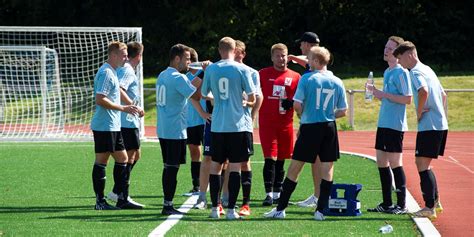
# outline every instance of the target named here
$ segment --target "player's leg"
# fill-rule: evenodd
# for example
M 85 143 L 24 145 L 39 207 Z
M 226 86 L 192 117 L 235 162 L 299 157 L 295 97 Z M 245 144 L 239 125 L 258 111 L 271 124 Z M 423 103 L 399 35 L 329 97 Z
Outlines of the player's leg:
M 197 193 L 199 190 L 199 184 L 201 160 L 201 146 L 203 139 L 204 125 L 198 125 L 198 126 L 187 128 L 188 133 L 188 137 L 187 142 L 190 153 L 191 161 L 191 171 L 192 183 L 193 187 L 190 192 L 193 193 Z
M 205 209 L 207 206 L 207 201 L 206 194 L 208 189 L 209 183 L 209 178 L 212 159 L 211 157 L 212 153 L 211 148 L 211 132 L 210 130 L 211 126 L 211 122 L 206 122 L 204 126 L 203 139 L 203 159 L 201 163 L 200 171 L 199 176 L 199 182 L 200 180 L 199 189 L 200 191 L 198 200 L 194 208 L 201 209 Z
M 333 182 L 333 171 L 334 169 L 333 162 L 321 162 L 321 177 L 320 192 L 320 196 L 318 200 L 316 212 L 315 211 L 314 218 L 317 220 L 324 220 L 324 216 L 322 215 L 324 208 L 328 207 L 329 198 Z
M 397 214 L 404 214 L 408 212 L 406 205 L 406 178 L 405 173 L 403 168 L 403 164 L 402 153 L 390 152 L 388 155 L 389 162 L 391 167 L 395 183 L 395 191 L 397 198 L 397 203 L 390 211 L 390 213 Z
M 173 203 L 173 199 L 176 191 L 177 183 L 177 173 L 178 173 L 180 164 L 184 164 L 186 157 L 186 140 L 177 140 L 161 139 L 160 137 L 160 146 L 162 151 L 163 163 L 164 167 L 162 177 L 162 183 L 164 198 L 163 208 L 161 213 L 164 215 L 183 214 L 174 208 Z
M 271 123 L 260 123 L 259 133 L 260 137 L 261 145 L 264 157 L 264 164 L 262 172 L 263 175 L 264 187 L 266 194 L 266 196 L 262 204 L 264 206 L 271 206 L 273 203 L 273 197 L 272 193 L 274 185 L 275 175 L 275 168 L 277 157 L 277 150 L 276 129 L 269 125 Z
M 247 216 L 250 215 L 250 206 L 249 208 L 252 183 L 252 176 L 251 163 L 249 159 L 247 162 L 243 162 L 241 168 L 241 176 L 242 196 L 242 206 L 240 212 L 239 210 L 239 215 Z
M 220 192 L 222 179 L 221 179 L 223 164 L 226 160 L 225 148 L 225 141 L 223 133 L 219 133 L 211 132 L 212 161 L 210 166 L 209 185 L 210 191 L 210 195 L 212 207 L 210 217 L 213 218 L 219 218 L 222 213 L 220 212 L 219 207 L 220 202 L 219 201 Z
M 277 159 L 275 163 L 275 177 L 273 185 L 273 203 L 277 205 L 279 200 L 285 175 L 285 170 L 284 168 L 285 160 L 291 158 L 293 153 L 294 139 L 294 132 L 292 123 L 277 132 L 277 143 L 278 147 L 277 152 Z

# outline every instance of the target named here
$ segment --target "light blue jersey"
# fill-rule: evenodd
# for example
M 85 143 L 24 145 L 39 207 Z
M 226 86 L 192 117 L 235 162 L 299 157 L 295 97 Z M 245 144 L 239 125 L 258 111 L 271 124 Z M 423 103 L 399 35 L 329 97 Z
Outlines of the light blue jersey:
M 244 113 L 245 108 L 242 105 L 242 96 L 244 91 L 248 95 L 255 93 L 255 87 L 252 81 L 250 71 L 241 64 L 231 60 L 222 60 L 218 62 L 210 65 L 206 69 L 202 87 L 202 94 L 207 95 L 210 91 L 214 96 L 214 107 L 212 115 L 212 119 L 211 132 L 253 132 L 251 117 Z
M 244 65 L 250 72 L 252 80 L 255 86 L 255 97 L 262 96 L 262 95 L 260 83 L 260 76 L 258 71 L 244 64 Z M 246 107 L 245 114 L 246 112 L 246 116 L 251 116 L 252 107 Z M 252 125 L 250 126 L 253 126 L 253 122 Z M 245 95 L 244 95 L 245 97 L 247 96 Z M 246 99 L 248 98 L 243 98 Z
M 160 73 L 157 79 L 156 86 L 157 120 L 157 134 L 159 138 L 168 139 L 187 139 L 186 127 L 187 129 L 186 120 L 186 109 L 187 99 L 197 90 L 191 83 L 186 76 L 180 73 L 175 68 L 169 67 L 167 69 Z
M 410 76 L 411 78 L 415 104 L 416 108 L 419 106 L 423 106 L 423 108 L 428 111 L 424 112 L 421 119 L 418 123 L 418 131 L 441 130 L 448 130 L 448 124 L 447 119 L 445 113 L 443 101 L 443 96 L 444 89 L 440 83 L 438 78 L 432 69 L 428 66 L 418 62 L 415 67 L 410 70 Z M 423 105 L 418 105 L 418 90 L 422 87 L 427 87 L 428 93 L 428 97 L 426 103 Z
M 101 94 L 105 96 L 115 104 L 120 104 L 120 90 L 119 83 L 115 69 L 107 63 L 104 63 L 99 69 L 94 79 L 94 100 L 97 94 Z M 120 119 L 120 111 L 116 110 L 107 109 L 101 106 L 96 104 L 96 110 L 91 121 L 91 129 L 95 131 L 120 131 L 121 124 Z
M 394 102 L 384 97 L 381 102 L 380 113 L 379 111 L 378 127 L 383 128 L 388 128 L 399 131 L 407 131 L 408 129 L 407 121 L 406 116 L 406 105 Z M 393 69 L 387 68 L 384 73 L 384 80 L 383 91 L 387 93 L 396 95 L 405 96 L 412 96 L 411 83 L 409 79 L 408 71 L 402 68 L 398 63 Z
M 205 121 L 204 120 L 199 114 L 190 101 L 188 101 L 187 106 L 187 112 L 186 117 L 187 127 L 192 127 L 200 125 L 203 125 Z M 202 70 L 198 70 L 194 75 L 190 72 L 189 72 L 185 75 L 191 80 L 200 73 L 202 72 Z M 206 103 L 204 99 L 199 100 L 202 107 L 204 111 L 206 107 Z
M 132 66 L 128 62 L 122 67 L 117 70 L 117 74 L 120 85 L 120 87 L 124 89 L 129 98 L 133 101 L 137 101 L 137 105 L 140 101 L 138 79 Z M 128 116 L 130 120 L 127 120 L 128 113 L 124 112 L 121 112 L 121 127 L 128 128 L 139 128 L 140 124 L 138 116 Z
M 303 107 L 303 111 L 300 122 L 302 124 L 308 124 L 313 123 L 335 121 L 335 110 L 342 110 L 347 108 L 347 104 L 344 85 L 340 79 L 332 74 L 330 71 L 312 71 L 314 72 L 307 73 L 302 76 L 298 84 L 293 100 L 301 103 Z

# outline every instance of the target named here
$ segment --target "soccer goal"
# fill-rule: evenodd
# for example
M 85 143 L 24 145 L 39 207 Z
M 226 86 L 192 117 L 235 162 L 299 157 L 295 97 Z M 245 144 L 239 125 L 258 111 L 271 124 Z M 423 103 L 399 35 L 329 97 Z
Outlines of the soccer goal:
M 112 41 L 120 41 L 126 43 L 133 41 L 142 42 L 142 35 L 141 28 L 39 27 L 0 27 L 0 140 L 39 141 L 92 140 L 92 133 L 89 126 L 95 107 L 95 102 L 93 94 L 93 81 L 98 68 L 107 60 L 107 46 Z M 140 94 L 143 99 L 143 82 L 142 63 L 137 67 L 137 73 L 140 83 Z

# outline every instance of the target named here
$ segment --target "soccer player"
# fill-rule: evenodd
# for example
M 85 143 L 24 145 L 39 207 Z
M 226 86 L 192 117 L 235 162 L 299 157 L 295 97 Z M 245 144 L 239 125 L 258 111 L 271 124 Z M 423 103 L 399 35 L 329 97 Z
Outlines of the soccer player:
M 320 40 L 317 34 L 313 32 L 306 32 L 302 34 L 302 35 L 299 40 L 294 41 L 299 44 L 300 44 L 300 49 L 302 53 L 303 54 L 298 56 L 292 55 L 288 55 L 288 60 L 291 61 L 295 62 L 305 68 L 304 74 L 311 71 L 308 62 L 308 54 L 311 48 L 315 46 L 319 46 Z
M 422 195 L 425 203 L 425 207 L 412 214 L 416 217 L 426 217 L 432 219 L 437 218 L 437 212 L 441 212 L 442 208 L 439 199 L 438 189 L 435 175 L 430 166 L 431 162 L 439 156 L 443 156 L 447 138 L 448 130 L 448 124 L 445 111 L 446 101 L 446 94 L 435 73 L 430 67 L 424 64 L 419 60 L 416 47 L 412 42 L 406 41 L 398 46 L 394 51 L 394 56 L 398 58 L 400 64 L 404 67 L 410 70 L 410 75 L 415 102 L 418 125 L 418 131 L 416 141 L 416 148 L 415 153 L 417 170 L 419 172 Z
M 229 163 L 229 198 L 228 211 L 226 217 L 228 219 L 237 219 L 241 217 L 234 210 L 240 187 L 240 172 L 242 163 L 247 162 L 251 154 L 253 154 L 253 143 L 252 134 L 251 117 L 246 114 L 242 105 L 242 96 L 244 91 L 248 95 L 247 105 L 252 106 L 255 102 L 255 87 L 252 81 L 250 71 L 241 64 L 234 61 L 235 55 L 235 40 L 229 37 L 224 37 L 219 42 L 218 48 L 221 60 L 211 65 L 206 69 L 202 87 L 202 94 L 207 95 L 210 91 L 214 96 L 214 107 L 212 115 L 211 140 L 212 145 L 212 160 L 210 174 L 210 192 L 212 204 L 211 218 L 219 218 L 220 216 L 218 209 L 218 194 L 221 180 L 220 176 L 222 168 L 222 164 L 228 159 Z
M 396 36 L 390 36 L 385 46 L 383 58 L 388 64 L 388 68 L 384 72 L 383 92 L 372 86 L 374 96 L 381 101 L 375 145 L 378 169 L 381 183 L 383 202 L 368 211 L 375 212 L 382 212 L 396 214 L 403 214 L 407 213 L 405 202 L 406 198 L 406 179 L 403 167 L 402 157 L 404 132 L 408 129 L 406 115 L 406 105 L 411 103 L 412 94 L 411 89 L 411 83 L 409 80 L 408 71 L 398 64 L 398 59 L 393 55 L 393 51 L 397 46 L 403 42 L 403 38 Z M 392 180 L 392 171 L 395 180 L 397 199 L 397 204 L 392 207 L 392 198 L 391 194 Z
M 325 69 L 330 59 L 330 53 L 326 48 L 317 46 L 310 49 L 308 62 L 313 72 L 303 75 L 298 84 L 296 92 L 293 98 L 294 102 L 294 107 L 301 124 L 292 159 L 289 167 L 287 176 L 283 184 L 283 190 L 276 208 L 274 208 L 269 212 L 263 215 L 268 218 L 283 218 L 286 216 L 285 209 L 288 205 L 290 197 L 296 187 L 299 175 L 305 163 L 314 163 L 318 155 L 321 162 L 321 174 L 322 180 L 320 186 L 320 196 L 314 216 L 314 220 L 324 220 L 323 209 L 327 207 L 331 190 L 333 177 L 333 162 L 339 158 L 339 148 L 336 124 L 335 119 L 345 116 L 347 108 L 344 85 L 341 80 Z
M 205 113 L 202 108 L 206 107 L 205 106 L 205 99 L 202 99 L 199 101 L 201 109 L 202 110 L 198 111 L 193 103 L 192 98 L 187 105 L 186 121 L 187 123 L 187 133 L 188 137 L 186 142 L 190 153 L 191 161 L 191 175 L 193 188 L 190 190 L 190 194 L 196 194 L 199 192 L 200 180 L 201 154 L 201 144 L 203 144 L 203 138 L 205 118 L 204 120 L 201 116 L 210 116 L 209 114 L 205 115 L 200 113 Z M 202 78 L 199 74 L 203 73 L 203 69 L 196 69 L 190 68 L 186 75 L 190 80 L 196 76 Z M 198 55 L 196 51 L 191 48 L 190 54 L 191 58 L 191 62 L 198 62 Z
M 254 84 L 256 89 L 255 93 L 256 101 L 252 106 L 247 104 L 247 99 L 245 94 L 243 103 L 245 108 L 244 113 L 252 118 L 250 126 L 253 128 L 253 121 L 255 121 L 259 110 L 262 104 L 262 95 L 260 89 L 260 84 L 259 73 L 254 69 L 244 64 L 243 61 L 246 55 L 246 48 L 245 43 L 239 40 L 236 40 L 235 57 L 235 61 L 244 65 L 251 72 L 252 80 Z M 243 199 L 242 206 L 239 212 L 239 215 L 244 216 L 250 216 L 250 206 L 249 208 L 252 179 L 252 174 L 250 160 L 249 158 L 248 161 L 242 163 L 241 170 L 241 180 Z M 252 135 L 253 137 L 253 130 Z
M 300 56 L 288 55 L 288 60 L 293 61 L 306 68 L 302 75 L 311 71 L 310 67 L 308 63 L 308 54 L 311 48 L 315 46 L 319 46 L 320 40 L 317 34 L 313 32 L 305 32 L 299 39 L 295 41 L 295 42 L 300 44 L 300 48 L 302 55 Z M 312 166 L 312 171 L 314 191 L 312 195 L 311 195 L 306 199 L 302 201 L 297 202 L 296 205 L 300 207 L 316 207 L 318 200 L 320 190 L 319 189 L 321 181 L 321 177 L 319 167 L 321 167 L 320 160 L 319 158 L 316 158 L 316 162 Z
M 127 200 L 128 196 L 126 185 L 126 170 L 128 157 L 124 145 L 120 129 L 121 125 L 120 118 L 120 111 L 136 114 L 140 112 L 139 108 L 133 105 L 120 105 L 120 88 L 117 76 L 116 69 L 123 66 L 127 59 L 127 45 L 120 42 L 111 42 L 108 47 L 108 57 L 107 62 L 100 67 L 94 79 L 94 94 L 96 106 L 95 112 L 91 121 L 91 128 L 93 132 L 95 148 L 95 161 L 92 172 L 92 176 L 93 186 L 96 197 L 95 210 L 133 209 L 137 207 Z M 106 177 L 106 168 L 108 159 L 111 155 L 115 159 L 114 175 L 114 180 L 117 186 L 118 199 L 116 207 L 110 205 L 105 201 L 104 192 Z
M 168 68 L 160 73 L 157 79 L 156 85 L 157 118 L 157 134 L 159 138 L 163 161 L 164 165 L 162 179 L 162 184 L 164 196 L 164 203 L 162 211 L 162 215 L 183 214 L 173 207 L 173 199 L 175 194 L 177 183 L 177 174 L 181 163 L 185 165 L 186 151 L 186 139 L 187 139 L 185 114 L 187 99 L 191 97 L 196 100 L 200 100 L 200 94 L 196 92 L 201 83 L 201 79 L 196 77 L 191 82 L 182 72 L 186 72 L 190 63 L 190 48 L 182 44 L 177 44 L 171 47 L 169 55 L 170 64 Z
M 143 50 L 143 44 L 136 42 L 131 42 L 127 44 L 128 60 L 124 65 L 117 70 L 117 74 L 120 84 L 120 91 L 123 104 L 131 105 L 135 104 L 136 105 L 140 103 L 139 90 L 139 82 L 135 70 L 142 58 Z M 126 151 L 127 151 L 128 160 L 127 165 L 125 170 L 126 174 L 126 188 L 128 193 L 130 182 L 130 174 L 136 163 L 140 158 L 140 131 L 139 133 L 140 122 L 137 116 L 127 116 L 129 113 L 121 112 L 121 131 Z M 118 196 L 118 189 L 117 185 L 114 185 L 113 190 L 106 196 L 112 201 L 117 202 Z M 138 207 L 142 208 L 145 206 L 136 202 L 129 196 L 128 201 Z M 140 110 L 140 117 L 144 115 L 143 110 Z
M 261 205 L 270 207 L 273 203 L 277 203 L 279 198 L 285 173 L 284 168 L 285 159 L 290 159 L 293 152 L 294 135 L 293 122 L 293 96 L 301 76 L 298 73 L 287 68 L 288 58 L 288 50 L 286 45 L 279 43 L 271 46 L 271 59 L 273 66 L 259 70 L 260 78 L 260 82 L 264 99 L 259 114 L 259 131 L 264 158 L 263 177 L 266 197 Z

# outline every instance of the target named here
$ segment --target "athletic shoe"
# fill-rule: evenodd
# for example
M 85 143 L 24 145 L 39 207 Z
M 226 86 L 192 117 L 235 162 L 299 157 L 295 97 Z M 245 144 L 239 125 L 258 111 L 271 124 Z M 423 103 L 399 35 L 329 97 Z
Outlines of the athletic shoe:
M 324 215 L 322 213 L 318 211 L 317 210 L 314 214 L 314 219 L 318 221 L 321 221 L 325 219 Z
M 245 204 L 244 206 L 243 204 L 240 210 L 239 213 L 240 216 L 249 216 L 250 214 L 250 209 L 249 205 Z
M 112 191 L 107 194 L 107 199 L 112 200 L 110 201 L 117 202 L 118 200 L 118 195 Z
M 436 211 L 432 208 L 425 207 L 414 213 L 411 213 L 412 217 L 425 217 L 431 219 L 429 220 L 433 220 L 437 218 Z
M 225 215 L 226 214 L 222 205 L 220 204 L 218 204 L 218 209 L 219 215 Z
M 390 206 L 386 206 L 382 204 L 384 203 L 380 203 L 380 204 L 375 207 L 376 208 L 370 208 L 366 210 L 369 212 L 374 212 L 389 213 L 389 212 L 391 208 Z
M 401 207 L 398 205 L 394 205 L 393 207 L 389 209 L 386 213 L 399 215 L 406 214 L 408 213 L 408 209 L 405 207 Z
M 313 208 L 317 206 L 318 198 L 313 195 L 311 195 L 311 196 L 304 200 L 296 203 L 297 206 L 300 207 L 309 207 Z
M 187 197 L 195 195 L 199 195 L 199 187 L 194 187 L 188 192 L 183 194 L 183 196 L 189 196 Z
M 279 201 L 279 198 L 274 198 L 273 200 L 273 204 L 276 204 L 277 205 Z
M 443 208 L 441 204 L 440 200 L 439 198 L 435 200 L 435 209 L 436 213 L 442 213 L 444 209 Z
M 213 219 L 219 219 L 220 217 L 219 207 L 213 207 L 211 208 L 211 212 L 209 216 L 209 217 Z
M 107 199 L 108 199 L 114 202 L 117 202 L 118 200 L 118 195 L 112 191 L 109 194 L 108 192 Z M 127 201 L 137 206 L 141 206 L 142 208 L 146 206 L 135 201 L 129 196 L 128 198 L 127 196 Z
M 241 218 L 237 212 L 235 212 L 235 209 L 228 209 L 228 211 L 226 215 L 226 219 L 228 220 L 232 220 L 241 219 Z
M 103 201 L 97 202 L 96 203 L 94 209 L 97 210 L 120 210 L 120 208 L 113 206 L 109 204 L 104 200 Z
M 161 213 L 163 215 L 183 215 L 185 214 L 177 210 L 172 206 L 164 206 Z
M 264 206 L 272 206 L 273 202 L 273 198 L 272 197 L 267 195 L 262 204 Z
M 116 205 L 116 207 L 117 207 L 121 209 L 143 209 L 143 206 L 141 205 L 137 205 L 131 202 L 127 201 L 119 200 Z
M 129 196 L 127 199 L 127 201 L 137 206 L 140 206 L 142 208 L 146 206 L 135 201 Z
M 277 208 L 273 208 L 270 212 L 264 213 L 264 217 L 269 218 L 280 219 L 284 219 L 286 216 L 285 210 L 279 211 L 277 211 Z
M 203 210 L 207 208 L 207 201 L 203 200 L 198 200 L 198 201 L 193 207 L 194 209 L 198 209 Z

